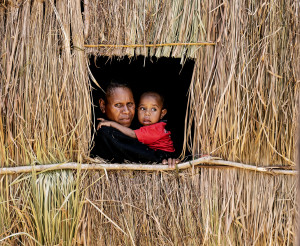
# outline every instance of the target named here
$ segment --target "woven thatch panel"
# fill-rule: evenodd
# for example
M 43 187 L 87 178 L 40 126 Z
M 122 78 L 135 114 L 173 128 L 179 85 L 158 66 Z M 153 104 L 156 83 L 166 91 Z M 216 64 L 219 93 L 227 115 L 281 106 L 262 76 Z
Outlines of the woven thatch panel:
M 186 1 L 182 0 L 176 1 L 171 0 L 163 1 L 141 1 L 137 0 L 129 1 L 103 1 L 91 0 L 86 8 L 88 10 L 89 26 L 85 27 L 90 31 L 86 43 L 89 44 L 125 44 L 129 45 L 136 44 L 186 43 L 192 43 L 204 40 L 209 40 L 213 37 L 206 33 L 205 23 L 201 22 L 204 20 L 202 16 L 207 16 L 208 6 L 200 1 Z M 186 56 L 192 58 L 196 58 L 196 50 L 200 48 L 196 46 L 183 47 L 181 46 L 169 47 L 159 48 L 114 48 L 88 49 L 88 53 L 110 56 L 113 55 L 122 56 L 126 55 L 131 56 L 135 55 L 154 56 L 159 57 L 163 56 L 182 57 Z
M 21 179 L 10 176 L 0 177 L 0 239 L 11 235 L 15 235 L 3 241 L 10 245 L 19 244 L 34 245 L 34 239 L 43 245 L 75 245 L 75 242 L 85 242 L 89 245 L 271 245 L 292 245 L 295 239 L 296 209 L 295 178 L 285 178 L 245 171 L 232 170 L 197 169 L 179 173 L 143 172 L 109 172 L 106 176 L 104 172 L 74 173 L 67 171 L 28 175 Z
M 232 160 L 264 165 L 284 163 L 294 165 L 294 155 L 297 89 L 296 84 L 300 77 L 299 60 L 299 39 L 295 32 L 300 28 L 298 16 L 299 6 L 293 1 L 235 1 L 231 2 L 215 1 L 131 1 L 91 1 L 85 6 L 86 16 L 87 44 L 148 44 L 186 42 L 213 41 L 217 43 L 215 47 L 180 46 L 157 48 L 87 48 L 87 54 L 113 56 L 154 55 L 158 57 L 163 56 L 196 58 L 196 64 L 190 91 L 190 114 L 187 123 L 187 142 L 193 154 L 208 153 Z M 190 139 L 192 122 L 194 123 L 194 140 Z
M 17 163 L 77 161 L 81 161 L 88 152 L 91 130 L 91 100 L 87 72 L 87 55 L 117 55 L 121 56 L 137 54 L 181 57 L 183 62 L 185 57 L 195 58 L 196 65 L 190 89 L 189 114 L 187 121 L 186 141 L 193 154 L 208 153 L 232 160 L 260 164 L 294 164 L 294 155 L 297 84 L 299 80 L 299 42 L 295 32 L 299 29 L 299 21 L 296 17 L 300 7 L 292 1 L 262 2 L 254 2 L 184 1 L 130 1 L 85 1 L 83 19 L 79 0 L 67 4 L 63 1 L 49 2 L 24 1 L 13 3 L 9 2 L 0 8 L 1 54 L 0 70 L 1 74 L 0 162 L 12 165 Z M 139 44 L 175 42 L 197 42 L 202 40 L 215 41 L 217 46 L 202 47 L 196 46 L 171 46 L 151 49 L 137 48 L 84 49 L 84 44 Z M 194 127 L 193 140 L 190 126 Z
M 193 119 L 195 135 L 194 141 L 190 141 L 190 147 L 194 153 L 204 152 L 238 161 L 263 165 L 284 163 L 294 165 L 295 156 L 295 141 L 298 88 L 297 83 L 300 77 L 299 60 L 300 46 L 296 31 L 300 28 L 298 15 L 299 7 L 294 1 L 237 1 L 228 3 L 214 3 L 210 5 L 209 18 L 214 24 L 215 29 L 207 25 L 207 32 L 215 32 L 219 41 L 215 49 L 210 48 L 200 49 L 197 53 L 196 66 L 190 90 L 190 113 L 189 117 Z
M 59 162 L 72 159 L 80 161 L 83 153 L 87 154 L 90 138 L 91 98 L 90 98 L 88 78 L 84 53 L 77 49 L 71 49 L 71 40 L 73 45 L 83 47 L 83 32 L 80 8 L 80 2 L 71 1 L 67 6 L 64 1 L 56 1 L 56 7 L 48 1 L 24 1 L 0 7 L 0 44 L 0 149 L 0 164 L 11 166 L 36 162 L 44 163 Z M 72 40 L 69 39 L 72 31 Z
M 88 196 L 94 205 L 89 204 L 90 224 L 94 225 L 93 221 L 98 220 L 97 226 L 91 226 L 92 244 L 103 245 L 112 244 L 116 245 L 124 243 L 128 245 L 184 245 L 288 245 L 293 243 L 295 238 L 296 210 L 295 178 L 291 178 L 287 180 L 280 177 L 269 176 L 241 171 L 234 170 L 194 169 L 194 173 L 189 171 L 178 174 L 144 173 L 112 173 L 107 177 L 103 176 Z M 108 217 L 120 226 L 123 232 L 111 223 L 107 226 Z M 90 180 L 96 180 L 100 175 L 94 175 Z

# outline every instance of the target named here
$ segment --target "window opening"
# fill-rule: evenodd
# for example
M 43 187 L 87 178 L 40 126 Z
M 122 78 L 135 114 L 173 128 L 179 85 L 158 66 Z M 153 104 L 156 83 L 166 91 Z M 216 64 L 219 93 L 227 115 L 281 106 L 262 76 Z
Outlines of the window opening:
M 147 58 L 140 56 L 133 58 L 123 57 L 125 58 L 115 57 L 111 58 L 107 57 L 96 57 L 92 56 L 90 59 L 90 68 L 93 75 L 101 87 L 105 88 L 112 79 L 126 82 L 132 89 L 137 107 L 141 93 L 148 90 L 158 90 L 162 92 L 165 97 L 168 112 L 164 118 L 167 122 L 167 129 L 171 131 L 171 135 L 177 155 L 180 155 L 183 147 L 184 137 L 185 118 L 188 100 L 188 91 L 191 81 L 194 65 L 194 60 L 187 60 L 183 67 L 180 63 L 180 59 L 174 58 Z M 95 119 L 102 117 L 98 101 L 104 95 L 101 89 L 92 82 L 93 90 L 92 94 L 94 105 Z M 136 130 L 139 126 L 136 116 L 132 123 L 131 127 Z M 185 155 L 189 156 L 190 152 Z M 97 125 L 97 120 L 95 124 Z

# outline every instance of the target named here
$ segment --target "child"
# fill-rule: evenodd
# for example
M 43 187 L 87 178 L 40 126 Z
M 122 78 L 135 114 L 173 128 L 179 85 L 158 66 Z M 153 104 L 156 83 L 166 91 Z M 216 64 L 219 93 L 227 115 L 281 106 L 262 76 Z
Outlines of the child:
M 170 153 L 170 154 L 175 152 L 172 141 L 170 135 L 171 133 L 165 129 L 166 123 L 159 121 L 167 114 L 167 109 L 164 108 L 164 99 L 159 93 L 150 91 L 142 94 L 140 100 L 138 108 L 138 120 L 142 126 L 142 127 L 136 130 L 133 130 L 125 126 L 121 125 L 116 122 L 112 121 L 107 121 L 101 118 L 100 119 L 101 121 L 98 126 L 97 130 L 103 126 L 109 126 L 117 129 L 129 137 L 136 138 L 141 142 L 145 144 L 150 148 L 155 150 L 159 150 Z

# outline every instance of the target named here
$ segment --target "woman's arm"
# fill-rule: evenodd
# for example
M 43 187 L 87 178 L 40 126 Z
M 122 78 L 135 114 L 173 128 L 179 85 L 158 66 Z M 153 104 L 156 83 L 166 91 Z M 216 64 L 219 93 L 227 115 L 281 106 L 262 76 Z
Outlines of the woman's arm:
M 107 126 L 115 128 L 124 134 L 132 138 L 137 138 L 137 137 L 134 131 L 131 129 L 127 127 L 123 126 L 116 122 L 112 121 L 107 121 L 102 118 L 98 118 L 99 121 L 100 119 L 100 122 L 97 127 L 97 131 L 102 126 Z

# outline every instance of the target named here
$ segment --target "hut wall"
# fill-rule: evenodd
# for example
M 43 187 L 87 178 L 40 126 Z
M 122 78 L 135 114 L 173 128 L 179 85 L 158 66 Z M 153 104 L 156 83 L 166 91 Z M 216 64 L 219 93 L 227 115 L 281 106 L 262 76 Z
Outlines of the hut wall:
M 0 148 L 2 165 L 13 166 L 21 164 L 62 162 L 67 160 L 82 161 L 88 154 L 91 137 L 91 100 L 87 69 L 87 55 L 148 55 L 181 57 L 183 63 L 186 58 L 194 58 L 196 64 L 189 94 L 190 100 L 187 124 L 186 143 L 195 155 L 203 153 L 219 156 L 225 159 L 263 165 L 282 164 L 294 165 L 295 156 L 294 145 L 296 111 L 297 83 L 299 79 L 299 46 L 296 31 L 300 24 L 296 16 L 298 5 L 293 2 L 280 1 L 272 2 L 228 2 L 168 1 L 159 2 L 145 1 L 115 1 L 108 3 L 96 1 L 89 1 L 89 21 L 87 38 L 84 42 L 84 25 L 80 9 L 74 10 L 76 1 L 65 6 L 64 1 L 58 1 L 55 6 L 50 3 L 41 2 L 10 4 L 1 8 L 1 43 L 1 93 Z M 177 46 L 154 48 L 119 48 L 88 48 L 84 54 L 83 43 L 133 44 L 197 42 L 202 40 L 215 41 L 215 47 L 187 46 Z
M 241 170 L 208 168 L 197 168 L 181 172 L 148 172 L 138 171 L 82 172 L 62 171 L 16 176 L 0 176 L 0 244 L 15 245 L 23 244 L 30 245 L 58 245 L 168 245 L 293 245 L 296 234 L 296 179 L 292 177 L 275 176 Z
M 68 160 L 81 161 L 83 157 L 88 151 L 91 135 L 91 104 L 90 87 L 87 73 L 85 56 L 83 50 L 83 35 L 82 20 L 79 1 L 73 1 L 66 5 L 64 1 L 56 1 L 56 7 L 52 2 L 36 1 L 18 1 L 14 2 L 8 2 L 6 6 L 0 7 L 1 53 L 0 74 L 1 72 L 0 97 L 0 160 L 1 166 L 15 166 L 36 163 L 45 163 L 64 162 Z
M 299 27 L 299 1 L 170 1 L 86 1 L 84 19 L 82 20 L 80 1 L 7 1 L 0 6 L 0 167 L 71 161 L 82 162 L 88 154 L 91 137 L 91 100 L 87 64 L 89 55 L 123 56 L 146 55 L 179 57 L 183 62 L 189 58 L 195 59 L 196 64 L 190 89 L 186 143 L 195 155 L 206 153 L 232 160 L 256 164 L 294 164 L 295 124 L 299 76 L 299 36 L 295 35 Z M 0 243 L 33 245 L 37 244 L 48 245 L 83 243 L 103 245 L 130 244 L 168 245 L 181 244 L 193 245 L 206 244 L 286 245 L 293 243 L 295 238 L 296 194 L 296 178 L 288 176 L 273 176 L 238 170 L 197 168 L 182 172 L 95 172 L 63 171 L 36 173 L 16 176 L 0 175 Z M 84 44 L 136 44 L 180 42 L 193 42 L 212 41 L 217 43 L 214 47 L 190 46 L 180 46 L 157 48 L 119 48 L 84 49 Z M 194 139 L 190 134 L 194 126 Z
M 194 59 L 196 64 L 190 90 L 190 100 L 187 130 L 187 143 L 193 154 L 210 154 L 231 160 L 263 165 L 282 164 L 294 165 L 295 130 L 297 86 L 299 79 L 299 38 L 296 33 L 299 28 L 299 4 L 293 1 L 180 1 L 166 0 L 168 1 L 116 1 L 110 2 L 89 1 L 89 34 L 86 44 L 126 44 L 195 43 L 202 41 L 216 42 L 215 46 L 173 46 L 154 48 L 86 48 L 88 54 L 108 56 L 131 56 L 136 55 L 181 58 L 183 64 L 186 59 Z
M 101 178 L 99 174 L 90 175 L 90 182 L 98 180 L 93 190 L 88 195 L 88 199 L 94 203 L 89 203 L 91 244 L 106 245 L 110 244 L 143 245 L 292 245 L 295 239 L 296 209 L 295 179 L 247 172 L 241 170 L 223 169 L 208 169 L 198 168 L 196 169 L 174 174 L 129 172 L 119 173 L 110 173 L 108 177 L 104 176 Z M 109 217 L 121 228 L 116 227 L 113 223 L 106 224 Z M 96 227 L 94 221 L 98 221 Z
M 246 1 L 242 3 L 238 1 L 226 2 L 219 7 L 220 17 L 212 22 L 221 24 L 215 38 L 221 40 L 214 49 L 199 50 L 196 61 L 197 63 L 190 92 L 190 117 L 193 118 L 195 135 L 190 147 L 196 152 L 210 153 L 227 159 L 261 165 L 270 165 L 275 164 L 294 165 L 295 155 L 295 140 L 298 90 L 297 81 L 299 81 L 299 39 L 295 31 L 300 28 L 297 13 L 300 7 L 293 1 Z

